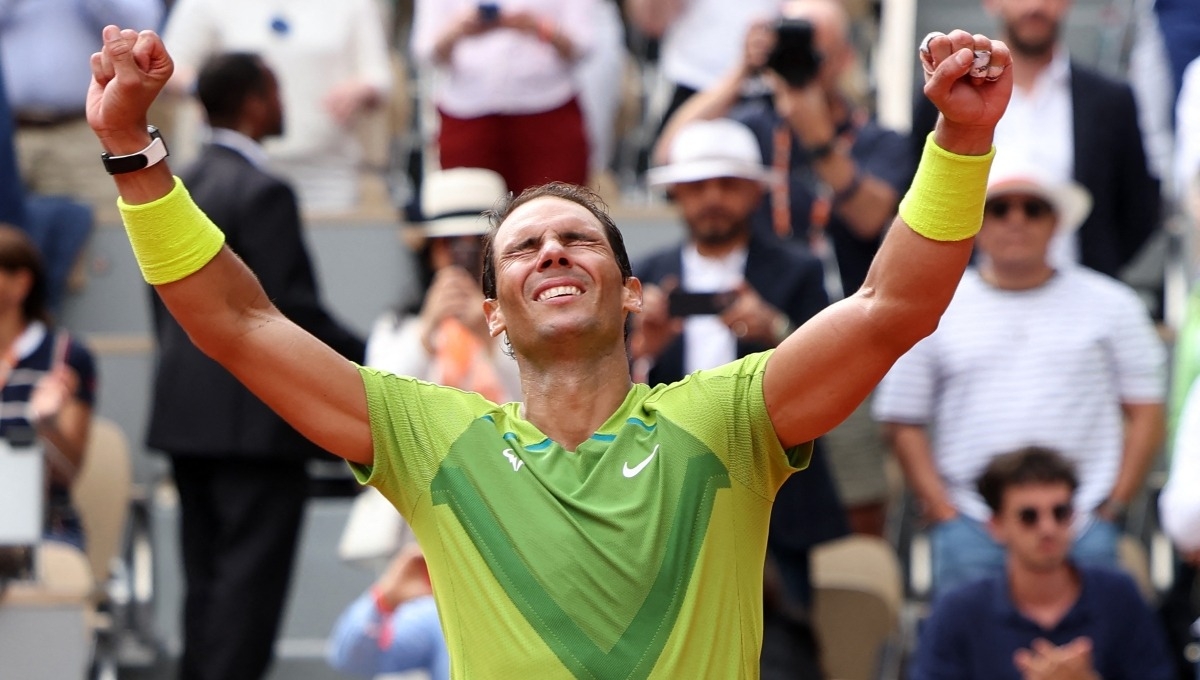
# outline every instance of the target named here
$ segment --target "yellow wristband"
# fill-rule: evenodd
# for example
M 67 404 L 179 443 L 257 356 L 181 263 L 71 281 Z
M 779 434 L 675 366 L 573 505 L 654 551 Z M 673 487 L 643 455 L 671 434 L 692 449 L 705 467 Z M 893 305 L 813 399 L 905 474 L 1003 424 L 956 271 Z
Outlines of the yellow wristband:
M 995 146 L 984 156 L 964 156 L 947 151 L 936 145 L 931 132 L 926 140 L 922 157 L 912 184 L 899 206 L 899 215 L 912 230 L 930 239 L 940 241 L 958 241 L 972 237 L 978 233 L 982 223 L 988 177 L 995 150 Z
M 152 285 L 171 283 L 193 274 L 210 261 L 223 247 L 225 236 L 196 205 L 180 179 L 176 176 L 174 189 L 166 195 L 146 204 L 130 205 L 118 198 L 118 206 L 135 256 L 145 280 Z

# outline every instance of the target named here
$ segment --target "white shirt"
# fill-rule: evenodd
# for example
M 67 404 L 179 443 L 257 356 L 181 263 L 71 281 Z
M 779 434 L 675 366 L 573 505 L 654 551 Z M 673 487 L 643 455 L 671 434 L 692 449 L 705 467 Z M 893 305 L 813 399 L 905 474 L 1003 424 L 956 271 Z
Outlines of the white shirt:
M 684 322 L 684 367 L 685 373 L 712 368 L 731 362 L 737 358 L 736 337 L 717 315 L 696 315 L 687 317 Z M 746 248 L 740 248 L 723 257 L 707 257 L 700 254 L 693 244 L 688 243 L 682 250 L 681 289 L 691 292 L 724 292 L 738 287 L 743 281 L 748 252 Z
M 354 130 L 338 123 L 328 112 L 323 100 L 334 86 L 350 80 L 362 81 L 385 95 L 391 88 L 391 63 L 382 21 L 374 0 L 177 0 L 168 18 L 163 41 L 178 65 L 196 73 L 208 56 L 231 51 L 259 53 L 278 78 L 284 110 L 284 135 L 263 142 L 274 167 L 294 183 L 305 207 L 344 209 L 356 199 L 357 174 L 361 151 Z
M 1123 403 L 1160 403 L 1164 400 L 1166 353 L 1142 302 L 1127 285 L 1082 267 L 1071 267 L 1034 290 L 1005 292 L 986 283 L 975 269 L 967 271 L 937 330 L 900 359 L 878 387 L 873 407 L 877 421 L 929 426 L 935 464 L 957 510 L 982 522 L 991 514 L 975 488 L 975 481 L 993 457 L 1033 444 L 1053 448 L 1075 463 L 1080 481 L 1076 502 L 1081 520 L 1107 497 L 1115 482 L 1123 451 Z
M 1058 49 L 1050 64 L 1037 76 L 1030 90 L 1014 87 L 1008 108 L 996 127 L 994 139 L 997 154 L 1017 156 L 1042 169 L 1046 179 L 1058 182 L 1070 181 L 1074 175 L 1073 105 L 1070 90 L 1070 61 L 1065 49 Z M 1048 259 L 1051 264 L 1060 268 L 1078 261 L 1077 235 L 1073 232 L 1057 234 L 1050 246 Z
M 477 0 L 416 0 L 411 45 L 416 61 L 437 67 L 434 99 L 440 109 L 455 117 L 469 118 L 492 114 L 525 114 L 549 111 L 569 101 L 577 93 L 573 78 L 574 63 L 563 60 L 553 46 L 526 32 L 501 28 L 462 38 L 453 47 L 448 64 L 434 64 L 433 53 L 438 40 L 462 14 L 478 7 Z M 502 12 L 529 11 L 552 22 L 574 45 L 578 56 L 590 52 L 594 39 L 592 30 L 599 18 L 598 0 L 505 0 L 500 3 Z
M 739 62 L 745 43 L 745 35 L 753 22 L 779 16 L 779 0 L 688 0 L 681 12 L 665 31 L 661 44 L 661 62 L 663 74 L 670 82 L 684 85 L 696 90 L 703 90 L 711 86 Z

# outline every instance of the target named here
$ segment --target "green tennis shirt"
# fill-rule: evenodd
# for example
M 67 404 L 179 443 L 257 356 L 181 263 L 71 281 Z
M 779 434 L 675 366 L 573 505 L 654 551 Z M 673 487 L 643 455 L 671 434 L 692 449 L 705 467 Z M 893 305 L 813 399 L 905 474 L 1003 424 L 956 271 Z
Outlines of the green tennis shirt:
M 667 386 L 634 385 L 618 410 L 575 451 L 567 451 L 521 417 L 519 404 L 495 405 L 478 395 L 362 367 L 375 450 L 374 466 L 352 465 L 359 480 L 377 487 L 409 521 L 425 553 L 456 679 L 757 678 L 762 634 L 762 570 L 772 501 L 780 485 L 794 470 L 807 465 L 811 444 L 783 451 L 763 403 L 762 376 L 770 353 L 763 352 Z

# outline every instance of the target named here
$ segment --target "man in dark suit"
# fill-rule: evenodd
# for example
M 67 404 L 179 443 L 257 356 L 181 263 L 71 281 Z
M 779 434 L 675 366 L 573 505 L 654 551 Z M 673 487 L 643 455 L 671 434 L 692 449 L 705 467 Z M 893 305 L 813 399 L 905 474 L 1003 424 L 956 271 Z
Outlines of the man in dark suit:
M 308 489 L 306 459 L 321 453 L 214 361 L 199 352 L 157 297 L 153 296 L 159 355 L 147 445 L 170 454 L 180 501 L 182 555 L 187 586 L 183 625 L 184 645 L 179 674 L 184 680 L 261 678 L 269 667 L 286 597 Z M 311 262 L 304 243 L 295 193 L 287 184 L 264 171 L 260 139 L 281 133 L 283 115 L 276 79 L 257 55 L 227 54 L 212 58 L 198 75 L 197 92 L 213 128 L 212 141 L 183 176 L 196 202 L 224 232 L 228 246 L 254 271 L 267 294 L 285 315 L 351 360 L 363 360 L 363 341 L 337 323 L 321 305 Z
M 1070 59 L 1058 40 L 1070 6 L 1069 0 L 984 0 L 984 6 L 1001 23 L 1005 40 L 1013 56 L 1014 89 L 1010 105 L 996 129 L 995 145 L 1001 154 L 1020 154 L 1063 181 L 1074 179 L 1094 196 L 1094 209 L 1073 238 L 1051 252 L 1058 265 L 1070 259 L 1115 278 L 1160 226 L 1161 199 L 1159 182 L 1148 169 L 1133 91 L 1128 85 L 1109 78 Z M 938 113 L 926 105 L 928 99 L 918 95 L 914 115 L 913 148 L 922 147 Z
M 763 197 L 771 172 L 762 166 L 758 143 L 747 126 L 729 119 L 694 121 L 679 129 L 670 144 L 668 164 L 649 170 L 648 181 L 667 187 L 687 226 L 686 242 L 650 256 L 633 269 L 644 285 L 643 313 L 638 315 L 630 346 L 641 378 L 650 384 L 675 382 L 692 372 L 776 347 L 792 330 L 827 306 L 822 267 L 814 255 L 751 230 L 750 216 Z M 788 479 L 776 498 L 768 540 L 769 549 L 778 564 L 788 594 L 799 606 L 810 603 L 809 550 L 816 544 L 848 533 L 846 518 L 819 446 L 807 470 Z M 712 299 L 687 295 L 699 292 L 716 294 Z

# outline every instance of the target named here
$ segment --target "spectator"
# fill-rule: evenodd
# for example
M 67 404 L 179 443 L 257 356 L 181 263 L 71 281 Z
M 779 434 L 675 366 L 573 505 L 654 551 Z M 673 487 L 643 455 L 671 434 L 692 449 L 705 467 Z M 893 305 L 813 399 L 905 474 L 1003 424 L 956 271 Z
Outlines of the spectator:
M 159 351 L 147 445 L 169 454 L 180 501 L 180 540 L 186 582 L 181 677 L 189 679 L 254 680 L 266 674 L 285 603 L 308 490 L 305 459 L 319 452 L 217 363 L 203 355 L 156 296 L 153 309 Z M 189 183 L 196 201 L 220 225 L 228 244 L 255 274 L 271 300 L 295 323 L 326 342 L 348 359 L 362 361 L 364 343 L 337 323 L 322 306 L 303 235 L 296 198 L 289 185 L 263 170 L 266 160 L 259 140 L 280 133 L 283 112 L 275 76 L 259 57 L 244 53 L 213 56 L 198 75 L 197 92 L 214 134 L 196 164 L 181 174 Z
M 978 490 L 992 511 L 987 530 L 1005 549 L 1005 571 L 958 588 L 936 603 L 919 639 L 910 680 L 1174 680 L 1162 626 L 1146 605 L 1132 580 L 1124 574 L 1079 564 L 1070 559 L 1074 492 L 1079 484 L 1071 465 L 1052 450 L 1032 446 L 993 458 L 978 481 Z
M 728 119 L 691 122 L 674 136 L 667 164 L 649 170 L 650 184 L 667 187 L 688 228 L 685 242 L 653 254 L 633 269 L 644 285 L 642 314 L 637 317 L 632 343 L 633 355 L 650 385 L 673 383 L 698 370 L 708 369 L 772 348 L 827 305 L 819 261 L 808 254 L 750 230 L 749 216 L 762 198 L 772 173 L 764 167 L 753 135 L 744 125 Z M 775 556 L 789 601 L 802 608 L 810 606 L 809 552 L 815 545 L 847 534 L 845 517 L 821 450 L 815 451 L 805 472 L 791 477 L 777 493 L 770 524 L 767 549 Z M 707 309 L 685 309 L 676 293 L 703 293 L 715 295 Z
M 752 217 L 752 226 L 758 233 L 794 239 L 822 259 L 828 296 L 835 300 L 858 290 L 881 242 L 885 227 L 895 214 L 899 198 L 912 179 L 913 165 L 905 137 L 877 125 L 843 90 L 842 81 L 857 59 L 849 40 L 849 20 L 842 5 L 834 0 L 792 0 L 780 4 L 784 17 L 807 22 L 812 28 L 811 49 L 820 61 L 814 75 L 801 86 L 793 86 L 778 78 L 772 79 L 777 92 L 790 91 L 788 108 L 777 107 L 769 95 L 741 100 L 744 84 L 763 69 L 775 43 L 775 31 L 765 24 L 754 25 L 746 35 L 744 53 L 739 64 L 718 83 L 684 105 L 669 122 L 655 151 L 660 158 L 676 131 L 691 120 L 727 115 L 746 124 L 754 131 L 765 161 L 788 180 L 774 187 Z M 883 464 L 886 448 L 878 428 L 869 416 L 869 400 L 824 439 L 852 527 L 858 532 L 882 536 L 888 491 Z
M 416 255 L 422 295 L 413 306 L 386 311 L 376 321 L 367 342 L 366 365 L 396 373 L 481 393 L 499 404 L 520 397 L 520 382 L 515 363 L 489 335 L 483 311 L 484 298 L 480 286 L 482 267 L 482 239 L 488 224 L 482 214 L 506 195 L 504 181 L 496 172 L 474 168 L 458 168 L 428 174 L 422 186 L 422 209 L 426 218 L 420 230 L 421 245 Z
M 381 674 L 423 669 L 434 680 L 449 680 L 450 661 L 440 624 L 424 557 L 417 544 L 410 544 L 399 552 L 379 579 L 341 614 L 333 629 L 327 656 L 329 664 L 340 672 L 368 678 Z
M 977 240 L 980 264 L 966 273 L 938 329 L 898 361 L 881 384 L 874 407 L 877 418 L 885 422 L 894 452 L 931 528 L 935 595 L 971 579 L 1002 571 L 1004 550 L 986 533 L 987 507 L 971 484 L 997 452 L 1033 444 L 1055 448 L 1082 470 L 1076 540 L 1071 558 L 1081 565 L 1116 566 L 1116 543 L 1125 509 L 1138 493 L 1163 438 L 1165 350 L 1142 303 L 1126 285 L 1083 267 L 1052 265 L 1050 243 L 1057 234 L 1068 234 L 1086 218 L 1090 199 L 1082 186 L 1046 179 L 1043 167 L 1023 164 L 999 153 L 990 178 L 983 226 Z
M 21 173 L 30 194 L 65 196 L 86 202 L 90 208 L 110 210 L 116 197 L 111 181 L 96 169 L 97 146 L 85 119 L 85 97 L 90 76 L 89 56 L 100 50 L 99 29 L 111 22 L 139 29 L 157 29 L 162 17 L 161 0 L 98 0 L 90 3 L 73 0 L 8 0 L 0 3 L 0 56 L 8 98 L 17 122 L 16 143 Z
M 1175 161 L 1175 191 L 1182 205 L 1195 224 L 1200 221 L 1200 56 L 1188 66 L 1185 71 L 1175 110 L 1176 134 Z
M 163 37 L 177 61 L 176 88 L 191 89 L 197 69 L 206 57 L 222 52 L 241 51 L 259 54 L 278 76 L 287 119 L 283 133 L 265 144 L 271 170 L 286 178 L 296 189 L 305 211 L 347 211 L 355 208 L 359 202 L 362 150 L 353 127 L 363 114 L 383 104 L 391 88 L 392 73 L 384 26 L 376 0 L 339 0 L 335 2 L 272 2 L 268 0 L 176 0 L 168 18 Z
M 996 146 L 1004 153 L 1026 158 L 1043 169 L 1048 179 L 1059 183 L 1074 179 L 1093 196 L 1093 210 L 1076 232 L 1062 232 L 1051 247 L 1051 263 L 1059 267 L 1076 262 L 1116 278 L 1161 224 L 1160 182 L 1149 172 L 1134 96 L 1129 86 L 1111 79 L 1072 60 L 1059 40 L 1071 3 L 1060 0 L 986 0 L 985 5 L 999 20 L 1005 41 L 1013 52 L 1015 86 L 1010 107 L 997 128 Z M 919 145 L 932 127 L 937 114 L 918 99 L 913 122 L 913 145 Z
M 96 390 L 95 360 L 87 349 L 63 329 L 54 327 L 46 307 L 46 278 L 39 253 L 26 235 L 12 226 L 0 226 L 0 286 L 5 292 L 0 298 L 0 341 L 5 358 L 0 368 L 0 398 L 4 415 L 0 417 L 0 437 L 12 443 L 40 444 L 45 453 L 48 483 L 46 502 L 45 538 L 84 548 L 85 538 L 82 523 L 71 501 L 70 486 L 84 459 Z
M 1197 567 L 1200 567 L 1200 505 L 1197 501 L 1196 489 L 1200 483 L 1200 384 L 1193 380 L 1185 398 L 1174 434 L 1169 477 L 1159 497 L 1159 516 L 1163 529 L 1173 542 L 1180 558 L 1171 588 L 1163 597 L 1162 610 L 1174 648 L 1183 652 L 1175 657 L 1181 666 L 1184 662 L 1200 678 L 1200 664 L 1193 655 L 1189 655 L 1186 648 L 1195 645 L 1200 634 L 1200 608 L 1197 604 L 1198 586 Z
M 600 15 L 599 0 L 518 0 L 493 4 L 464 0 L 420 0 L 416 1 L 411 50 L 418 64 L 436 67 L 439 77 L 433 96 L 439 119 L 438 147 L 441 168 L 471 167 L 491 169 L 503 176 L 509 190 L 518 193 L 531 186 L 551 181 L 587 184 L 589 149 L 574 76 L 575 64 L 594 47 L 594 26 Z
M 693 95 L 714 86 L 739 60 L 740 39 L 754 22 L 766 20 L 777 13 L 780 0 L 745 0 L 738 2 L 723 0 L 627 0 L 625 6 L 630 22 L 650 38 L 660 38 L 659 57 L 662 73 L 672 88 L 671 98 L 663 114 L 664 124 L 679 106 Z

